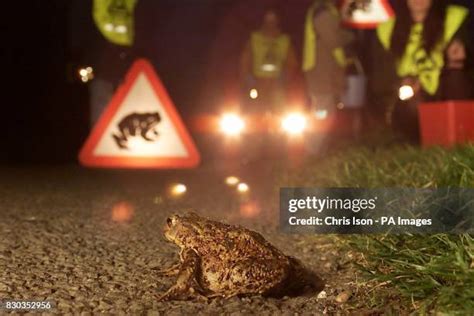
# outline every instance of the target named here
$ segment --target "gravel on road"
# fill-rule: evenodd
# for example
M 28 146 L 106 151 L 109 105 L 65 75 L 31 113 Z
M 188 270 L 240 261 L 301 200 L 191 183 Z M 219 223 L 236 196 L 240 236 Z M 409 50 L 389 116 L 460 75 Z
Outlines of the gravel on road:
M 56 303 L 54 313 L 93 314 L 100 312 L 127 315 L 149 314 L 154 315 L 245 315 L 249 314 L 268 315 L 294 315 L 349 314 L 348 303 L 353 295 L 357 278 L 350 266 L 350 255 L 341 252 L 331 236 L 299 235 L 286 235 L 278 231 L 278 196 L 263 188 L 263 182 L 272 183 L 271 173 L 261 169 L 256 173 L 249 173 L 247 181 L 256 194 L 243 197 L 223 183 L 225 172 L 202 168 L 195 171 L 162 172 L 146 172 L 85 170 L 75 166 L 1 168 L 0 194 L 0 299 L 50 300 Z M 254 229 L 287 254 L 298 258 L 328 282 L 324 291 L 316 295 L 277 299 L 258 296 L 226 299 L 213 299 L 206 303 L 190 301 L 157 302 L 156 296 L 171 286 L 175 280 L 158 276 L 156 270 L 172 265 L 178 258 L 177 248 L 162 238 L 162 227 L 167 215 L 187 209 L 194 209 L 201 215 Z M 168 185 L 174 182 L 186 183 L 188 190 L 185 196 L 172 199 L 167 193 Z M 250 209 L 241 206 L 257 200 Z

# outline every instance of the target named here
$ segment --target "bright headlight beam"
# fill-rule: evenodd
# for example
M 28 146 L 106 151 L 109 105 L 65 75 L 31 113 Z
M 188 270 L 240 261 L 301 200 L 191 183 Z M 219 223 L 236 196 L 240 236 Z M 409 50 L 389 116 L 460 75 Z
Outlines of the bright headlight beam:
M 409 100 L 414 97 L 415 93 L 413 87 L 409 85 L 404 85 L 400 87 L 399 92 L 399 96 L 400 100 L 405 101 Z
M 249 191 L 249 187 L 248 184 L 242 182 L 240 183 L 239 183 L 237 187 L 237 191 L 242 194 L 247 193 Z
M 282 123 L 282 128 L 288 133 L 292 135 L 297 135 L 302 133 L 306 129 L 307 121 L 306 117 L 303 114 L 299 113 L 291 113 L 283 118 Z
M 221 131 L 225 134 L 231 136 L 235 136 L 239 135 L 243 131 L 245 127 L 245 123 L 242 118 L 235 114 L 225 114 L 221 119 L 219 123 Z

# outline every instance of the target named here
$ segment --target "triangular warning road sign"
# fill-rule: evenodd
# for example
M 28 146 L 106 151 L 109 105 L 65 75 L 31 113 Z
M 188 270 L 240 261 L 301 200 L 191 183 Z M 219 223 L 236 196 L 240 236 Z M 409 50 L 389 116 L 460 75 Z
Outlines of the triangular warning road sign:
M 355 28 L 364 29 L 371 29 L 376 28 L 379 24 L 388 20 L 395 15 L 388 0 L 345 0 L 341 6 L 342 17 L 345 25 Z
M 118 89 L 85 143 L 79 155 L 79 160 L 83 165 L 91 167 L 116 168 L 189 168 L 196 167 L 199 163 L 200 157 L 193 141 L 159 78 L 148 61 L 141 59 L 134 63 L 126 77 L 124 84 Z

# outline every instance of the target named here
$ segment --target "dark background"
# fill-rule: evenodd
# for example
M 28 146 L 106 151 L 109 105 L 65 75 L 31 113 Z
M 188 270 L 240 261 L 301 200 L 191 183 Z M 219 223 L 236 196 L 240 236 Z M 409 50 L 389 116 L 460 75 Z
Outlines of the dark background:
M 114 51 L 98 32 L 93 23 L 91 13 L 91 0 L 27 0 L 14 2 L 5 8 L 2 20 L 3 39 L 2 54 L 3 95 L 2 118 L 3 133 L 0 139 L 0 161 L 11 163 L 55 163 L 76 161 L 77 153 L 89 131 L 88 88 L 73 76 L 79 65 L 91 65 L 100 72 L 112 69 L 116 78 L 127 69 L 129 63 L 113 61 Z M 299 55 L 300 51 L 305 12 L 311 0 L 286 1 L 282 0 L 139 0 L 136 10 L 136 42 L 134 48 L 126 53 L 131 57 L 146 57 L 152 62 L 185 120 L 198 113 L 210 111 L 223 104 L 236 93 L 236 83 L 238 57 L 250 31 L 258 26 L 259 19 L 266 7 L 273 5 L 281 10 L 284 30 L 291 34 Z M 458 1 L 473 7 L 472 1 Z

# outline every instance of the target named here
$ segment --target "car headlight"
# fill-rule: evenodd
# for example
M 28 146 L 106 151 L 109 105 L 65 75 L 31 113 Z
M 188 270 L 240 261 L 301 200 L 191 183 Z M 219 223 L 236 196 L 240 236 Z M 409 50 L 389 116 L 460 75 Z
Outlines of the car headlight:
M 248 184 L 244 183 L 239 183 L 237 186 L 237 190 L 240 194 L 244 194 L 248 192 L 249 192 L 249 188 Z
M 291 113 L 284 117 L 282 121 L 282 127 L 284 131 L 291 135 L 297 135 L 303 133 L 303 132 L 306 128 L 307 123 L 307 119 L 306 116 L 300 113 Z
M 220 128 L 220 130 L 225 134 L 231 136 L 236 136 L 242 133 L 245 128 L 245 123 L 244 121 L 239 115 L 235 114 L 226 114 L 221 117 L 219 124 Z
M 414 97 L 415 93 L 414 89 L 412 86 L 408 85 L 402 85 L 399 89 L 399 96 L 400 100 L 405 101 L 409 100 Z

